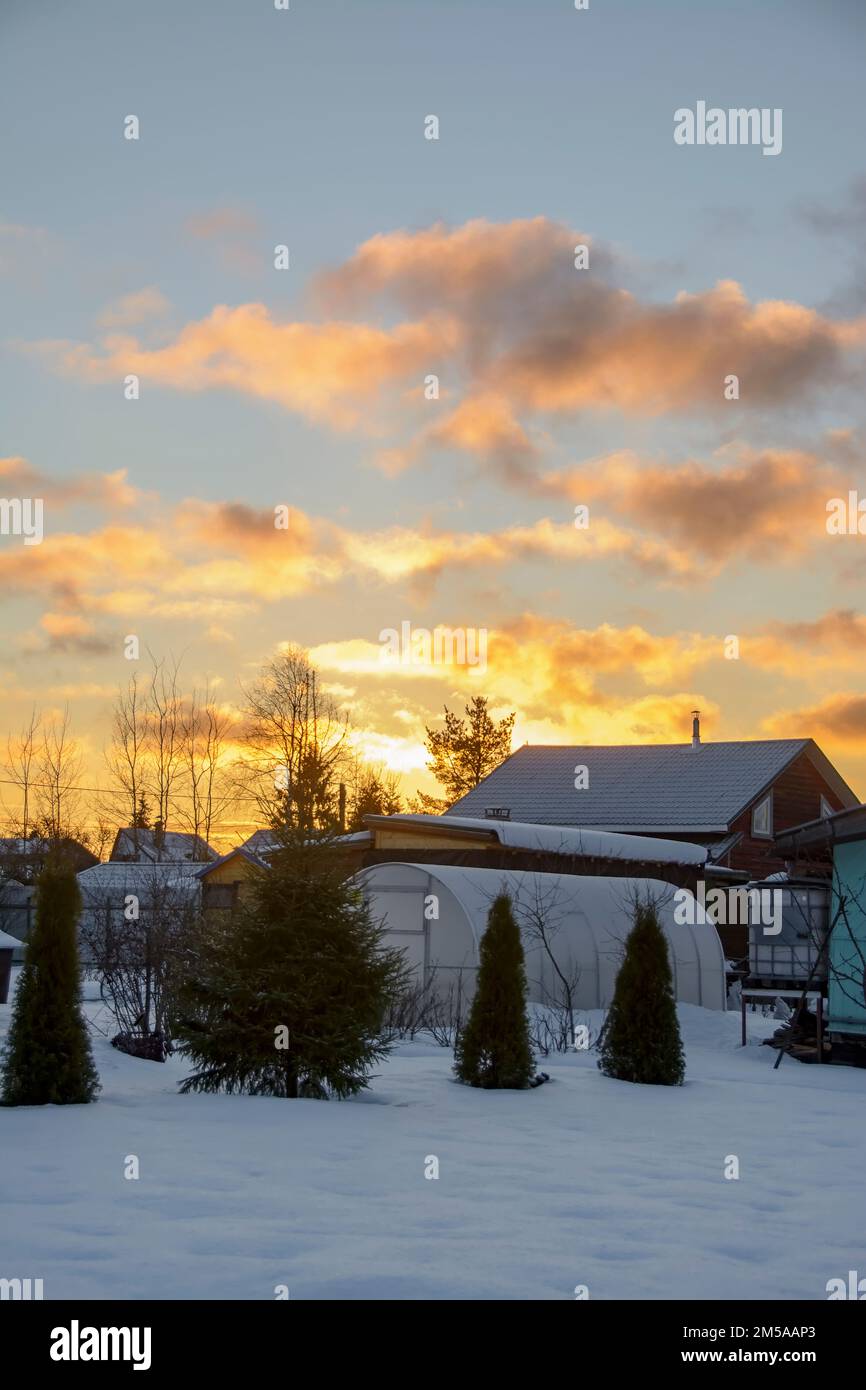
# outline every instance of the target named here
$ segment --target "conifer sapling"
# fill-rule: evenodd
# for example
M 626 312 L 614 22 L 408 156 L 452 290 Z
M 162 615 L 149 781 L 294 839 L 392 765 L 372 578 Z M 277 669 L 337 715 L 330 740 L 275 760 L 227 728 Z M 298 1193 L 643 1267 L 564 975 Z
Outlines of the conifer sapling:
M 599 1039 L 599 1068 L 609 1077 L 645 1084 L 680 1085 L 684 1079 L 685 1065 L 677 1015 L 667 941 L 659 922 L 655 906 L 649 902 L 637 902 L 635 908 L 634 925 L 627 939 L 624 959 L 617 977 L 613 999 Z
M 477 986 L 466 1027 L 461 1033 L 455 1049 L 455 1072 L 459 1079 L 469 1085 L 491 1089 L 520 1089 L 530 1086 L 533 1075 L 533 1062 L 526 1011 L 526 982 L 523 946 L 509 896 L 503 892 L 495 899 L 488 916 L 488 923 L 481 944 Z
M 35 923 L 16 992 L 11 1023 L 5 1048 L 2 1100 L 5 1105 L 74 1104 L 92 1102 L 100 1088 L 81 1007 L 77 931 L 81 900 L 76 876 L 70 868 L 51 864 L 45 866 L 37 882 Z

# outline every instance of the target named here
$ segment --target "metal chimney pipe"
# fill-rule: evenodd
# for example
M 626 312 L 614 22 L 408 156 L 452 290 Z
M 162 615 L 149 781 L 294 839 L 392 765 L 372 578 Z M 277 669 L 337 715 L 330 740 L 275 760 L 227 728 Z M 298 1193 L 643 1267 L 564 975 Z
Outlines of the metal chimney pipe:
M 700 733 L 700 722 L 699 718 L 700 714 L 700 710 L 692 710 L 693 719 L 692 740 L 692 746 L 695 750 L 700 746 L 701 742 Z

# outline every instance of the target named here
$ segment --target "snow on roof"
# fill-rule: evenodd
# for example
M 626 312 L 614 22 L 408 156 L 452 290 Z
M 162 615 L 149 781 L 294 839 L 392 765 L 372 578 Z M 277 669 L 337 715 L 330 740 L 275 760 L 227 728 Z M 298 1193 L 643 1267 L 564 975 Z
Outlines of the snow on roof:
M 267 829 L 261 829 L 256 831 L 237 848 L 259 857 L 278 851 L 283 843 L 278 832 Z M 339 844 L 358 843 L 370 840 L 370 831 L 364 830 L 335 836 L 331 843 Z
M 15 950 L 21 947 L 22 943 L 19 939 L 12 936 L 0 930 L 0 950 Z
M 103 893 L 139 892 L 169 887 L 195 891 L 198 872 L 203 868 L 201 862 L 167 863 L 110 861 L 98 864 L 80 872 L 77 877 L 84 898 Z
M 705 846 L 662 839 L 593 829 L 463 816 L 439 816 L 419 813 L 377 818 L 375 823 L 419 823 L 446 834 L 455 827 L 494 834 L 502 845 L 513 848 L 551 852 L 560 854 L 684 865 L 704 865 L 709 854 Z
M 217 858 L 216 853 L 203 838 L 192 833 L 167 831 L 162 834 L 158 844 L 154 831 L 147 829 L 135 829 L 128 827 L 118 831 L 111 854 L 112 861 L 146 861 L 162 863 L 182 863 L 194 860 L 200 864 Z

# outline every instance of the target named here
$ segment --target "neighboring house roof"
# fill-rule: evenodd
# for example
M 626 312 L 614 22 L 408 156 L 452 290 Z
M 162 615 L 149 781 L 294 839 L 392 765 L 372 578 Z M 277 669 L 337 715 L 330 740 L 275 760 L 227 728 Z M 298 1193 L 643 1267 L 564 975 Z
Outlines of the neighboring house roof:
M 0 930 L 0 950 L 16 950 L 20 948 L 22 944 L 20 940 Z
M 259 858 L 277 852 L 282 846 L 282 842 L 278 834 L 269 829 L 260 829 L 255 832 L 245 841 L 238 848 L 254 855 Z M 370 839 L 369 831 L 359 831 L 335 837 L 334 843 L 345 843 L 362 842 Z
M 218 856 L 202 837 L 191 833 L 166 831 L 162 835 L 158 844 L 154 831 L 129 827 L 118 831 L 110 856 L 110 861 L 133 862 L 172 863 L 194 862 L 200 865 L 204 862 L 215 860 Z
M 22 855 L 43 853 L 46 847 L 47 842 L 34 836 L 26 839 L 18 837 L 0 837 L 0 855 Z
M 98 858 L 78 840 L 72 837 L 64 837 L 59 841 L 37 836 L 31 836 L 25 839 L 18 837 L 0 837 L 0 859 L 14 857 L 45 857 L 58 843 L 68 850 L 74 850 L 81 856 L 89 858 L 96 863 Z
M 195 877 L 204 879 L 218 868 L 224 865 L 232 859 L 238 856 L 242 857 L 245 861 L 258 868 L 268 868 L 268 862 L 242 845 L 231 850 L 211 863 L 199 868 Z
M 261 856 L 276 851 L 279 847 L 279 843 L 272 830 L 266 829 L 259 829 L 252 834 L 239 848 L 256 856 Z
M 582 826 L 619 831 L 724 834 L 739 814 L 768 789 L 792 762 L 805 753 L 836 795 L 849 806 L 858 803 L 855 795 L 812 739 L 789 739 L 666 745 L 585 746 L 523 746 L 445 813 L 446 817 L 483 816 L 487 807 L 510 807 L 512 819 L 550 825 Z M 575 790 L 575 768 L 583 766 L 589 770 L 589 787 Z
M 364 818 L 372 828 L 404 826 L 411 831 L 413 826 L 435 834 L 453 834 L 455 829 L 465 830 L 474 837 L 496 842 L 509 848 L 569 855 L 646 862 L 703 865 L 708 857 L 707 848 L 698 845 L 596 829 L 451 815 L 441 816 L 418 813 L 408 813 L 389 816 L 368 816 Z
M 120 896 L 128 891 L 141 895 L 166 887 L 193 893 L 197 887 L 197 878 L 202 866 L 198 863 L 149 863 L 110 861 L 101 863 L 79 873 L 77 877 L 82 894 L 86 901 L 107 895 Z

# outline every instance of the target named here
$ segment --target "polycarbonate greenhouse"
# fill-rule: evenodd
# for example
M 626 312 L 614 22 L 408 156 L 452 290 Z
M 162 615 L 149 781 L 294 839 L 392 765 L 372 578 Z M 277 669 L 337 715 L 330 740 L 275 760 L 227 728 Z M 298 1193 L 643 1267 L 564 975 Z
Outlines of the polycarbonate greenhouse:
M 511 898 L 523 938 L 530 1002 L 547 1003 L 558 997 L 556 966 L 569 978 L 579 973 L 573 1006 L 580 1009 L 604 1008 L 610 1004 L 625 941 L 632 924 L 635 897 L 654 900 L 667 939 L 677 1000 L 717 1010 L 726 1008 L 725 959 L 717 931 L 695 901 L 692 926 L 674 921 L 674 888 L 661 880 L 556 874 L 394 862 L 371 866 L 354 876 L 377 919 L 384 919 L 387 945 L 402 948 L 419 984 L 428 981 L 436 992 L 446 995 L 458 987 L 465 996 L 473 994 L 479 949 L 491 903 L 503 889 Z M 540 925 L 550 945 L 556 967 L 540 938 Z

